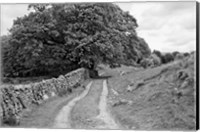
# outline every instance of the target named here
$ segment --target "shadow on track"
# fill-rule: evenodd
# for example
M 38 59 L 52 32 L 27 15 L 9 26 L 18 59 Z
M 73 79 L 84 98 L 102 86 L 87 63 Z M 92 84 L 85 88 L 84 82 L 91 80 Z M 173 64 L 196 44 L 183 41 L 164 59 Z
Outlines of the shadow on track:
M 94 76 L 96 77 L 92 77 L 92 79 L 107 79 L 113 77 L 111 76 Z

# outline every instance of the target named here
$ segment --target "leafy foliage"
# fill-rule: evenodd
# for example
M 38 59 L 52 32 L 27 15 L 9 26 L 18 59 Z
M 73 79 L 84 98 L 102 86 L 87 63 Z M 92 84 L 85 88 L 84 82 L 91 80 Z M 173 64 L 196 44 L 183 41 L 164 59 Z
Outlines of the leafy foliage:
M 156 54 L 152 53 L 148 58 L 144 58 L 141 60 L 140 65 L 144 68 L 153 67 L 160 66 L 161 65 L 161 61 L 160 56 L 159 58 Z
M 59 74 L 70 69 L 71 70 L 80 67 L 85 67 L 91 69 L 95 69 L 98 63 L 104 63 L 110 65 L 110 66 L 123 63 L 124 60 L 129 61 L 136 61 L 140 58 L 149 56 L 151 52 L 146 42 L 142 38 L 138 37 L 135 28 L 138 26 L 135 18 L 128 13 L 123 11 L 116 5 L 109 3 L 94 3 L 90 4 L 85 4 L 33 4 L 29 5 L 29 9 L 33 9 L 34 11 L 23 17 L 17 18 L 14 22 L 13 26 L 10 30 L 9 45 L 9 49 L 3 56 L 4 72 L 6 76 L 33 76 L 51 74 Z
M 150 58 L 152 59 L 154 66 L 158 66 L 161 65 L 161 59 L 155 54 L 151 54 Z
M 141 60 L 140 64 L 143 68 L 147 68 L 153 66 L 153 62 L 152 59 L 148 58 L 145 58 Z
M 158 56 L 160 58 L 162 58 L 162 53 L 160 51 L 156 50 L 154 50 L 153 53 L 154 54 Z
M 153 54 L 157 55 L 160 59 L 162 64 L 170 63 L 168 62 L 174 61 L 175 58 L 177 54 L 178 54 L 180 53 L 176 51 L 171 53 L 161 53 L 160 51 L 156 50 L 155 51 L 154 49 Z
M 174 58 L 172 54 L 171 53 L 167 53 L 163 55 L 162 60 L 163 63 L 168 63 L 174 60 Z

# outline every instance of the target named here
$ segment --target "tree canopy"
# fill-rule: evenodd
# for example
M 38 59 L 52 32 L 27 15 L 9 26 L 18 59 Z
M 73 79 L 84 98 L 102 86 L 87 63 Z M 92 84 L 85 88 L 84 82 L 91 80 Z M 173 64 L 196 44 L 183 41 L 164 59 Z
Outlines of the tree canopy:
M 71 68 L 85 67 L 91 69 L 95 69 L 97 64 L 104 63 L 109 65 L 120 64 L 126 61 L 136 61 L 141 58 L 149 56 L 151 52 L 146 42 L 142 38 L 138 37 L 136 30 L 135 30 L 138 25 L 136 19 L 127 12 L 122 11 L 117 5 L 109 3 L 88 3 L 84 4 L 31 4 L 28 8 L 34 10 L 27 15 L 17 18 L 14 22 L 10 32 L 9 39 L 4 42 L 8 48 L 3 48 L 3 50 L 8 49 L 3 52 L 3 60 L 4 76 L 33 76 L 49 74 L 54 72 L 61 73 Z

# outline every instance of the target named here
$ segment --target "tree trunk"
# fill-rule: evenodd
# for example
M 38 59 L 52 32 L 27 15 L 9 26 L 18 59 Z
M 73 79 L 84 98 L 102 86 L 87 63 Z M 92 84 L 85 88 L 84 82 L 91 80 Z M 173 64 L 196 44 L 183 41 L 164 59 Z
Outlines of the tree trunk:
M 98 71 L 94 69 L 89 69 L 89 74 L 90 78 L 94 78 L 99 76 L 98 73 Z
M 100 76 L 98 75 L 98 71 L 96 70 L 97 64 L 97 62 L 96 64 L 94 60 L 93 63 L 89 69 L 89 75 L 92 79 L 93 78 Z

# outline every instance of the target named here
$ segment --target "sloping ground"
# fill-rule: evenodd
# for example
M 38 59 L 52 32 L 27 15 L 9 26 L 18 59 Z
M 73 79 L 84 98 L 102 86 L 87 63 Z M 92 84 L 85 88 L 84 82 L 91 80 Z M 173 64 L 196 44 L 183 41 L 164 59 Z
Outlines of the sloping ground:
M 196 72 L 195 67 L 194 56 L 178 61 L 172 63 L 155 68 L 149 69 L 136 69 L 128 67 L 126 68 L 121 68 L 110 70 L 108 70 L 110 74 L 114 75 L 114 77 L 109 79 L 108 83 L 110 91 L 110 104 L 112 107 L 112 112 L 115 116 L 125 128 L 129 129 L 150 130 L 194 130 L 196 125 L 195 118 L 196 118 L 195 111 L 195 103 L 196 90 L 195 86 L 196 82 L 195 73 Z M 143 83 L 136 88 L 131 91 L 127 91 L 128 84 L 131 87 L 139 81 Z M 120 75 L 124 69 L 126 69 L 125 75 Z M 117 75 L 113 73 L 119 71 Z M 124 103 L 125 99 L 128 103 Z

